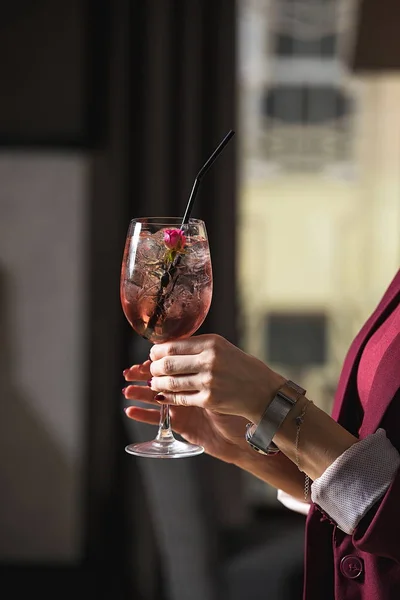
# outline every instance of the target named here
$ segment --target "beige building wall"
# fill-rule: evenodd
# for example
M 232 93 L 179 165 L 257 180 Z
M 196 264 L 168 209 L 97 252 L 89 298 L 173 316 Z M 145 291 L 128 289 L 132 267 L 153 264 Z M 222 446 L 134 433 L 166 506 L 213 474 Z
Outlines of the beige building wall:
M 328 411 L 332 400 L 324 391 L 326 387 L 335 385 L 345 353 L 356 332 L 374 308 L 399 266 L 400 260 L 400 75 L 391 74 L 386 76 L 366 75 L 349 81 L 353 89 L 357 106 L 353 135 L 354 148 L 352 168 L 341 175 L 283 173 L 254 180 L 244 178 L 242 183 L 239 228 L 240 251 L 239 257 L 241 302 L 244 322 L 242 344 L 250 352 L 265 359 L 263 321 L 268 310 L 325 309 L 330 316 L 329 363 L 326 367 L 309 371 L 304 383 L 317 403 Z

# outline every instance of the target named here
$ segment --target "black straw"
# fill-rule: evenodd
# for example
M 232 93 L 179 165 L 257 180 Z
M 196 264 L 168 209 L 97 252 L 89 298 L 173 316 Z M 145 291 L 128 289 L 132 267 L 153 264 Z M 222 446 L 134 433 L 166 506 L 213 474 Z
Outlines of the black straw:
M 164 313 L 164 304 L 165 300 L 172 292 L 176 284 L 177 280 L 176 272 L 182 259 L 182 254 L 178 254 L 175 258 L 173 262 L 165 272 L 160 280 L 160 287 L 157 294 L 156 305 L 154 311 L 147 324 L 146 331 L 153 332 L 159 319 Z M 201 180 L 204 175 L 222 151 L 229 141 L 235 134 L 234 130 L 230 130 L 197 174 L 189 199 L 180 229 L 182 229 L 188 223 Z M 172 280 L 172 287 L 168 292 L 164 291 Z M 143 336 L 147 338 L 150 336 Z
M 202 178 L 210 167 L 214 162 L 231 139 L 235 134 L 234 130 L 230 130 L 220 143 L 213 153 L 206 162 L 200 170 L 197 175 L 195 179 L 181 225 L 181 230 L 188 223 L 193 207 L 200 183 Z

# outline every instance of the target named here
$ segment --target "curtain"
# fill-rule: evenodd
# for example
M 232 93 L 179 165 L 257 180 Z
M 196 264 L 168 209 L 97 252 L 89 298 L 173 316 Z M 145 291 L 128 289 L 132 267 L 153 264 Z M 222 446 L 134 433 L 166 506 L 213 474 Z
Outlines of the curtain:
M 194 588 L 202 599 L 218 597 L 218 576 L 215 560 L 219 560 L 220 532 L 241 522 L 243 518 L 240 472 L 203 455 L 192 461 L 155 461 L 139 459 L 126 455 L 122 450 L 135 431 L 123 416 L 121 394 L 123 368 L 130 362 L 144 359 L 148 349 L 143 341 L 130 330 L 122 314 L 118 296 L 121 258 L 129 219 L 138 216 L 182 216 L 196 173 L 228 131 L 236 126 L 235 2 L 231 0 L 117 0 L 109 13 L 110 37 L 98 38 L 97 47 L 103 50 L 107 45 L 107 70 L 102 75 L 107 81 L 106 112 L 97 124 L 107 129 L 98 148 L 94 150 L 91 172 L 91 227 L 88 272 L 91 293 L 88 308 L 90 327 L 88 382 L 87 522 L 86 551 L 92 569 L 99 573 L 102 588 L 109 586 L 115 597 L 124 597 L 125 589 L 143 598 L 163 597 L 195 600 Z M 236 343 L 236 165 L 238 136 L 236 136 L 207 174 L 201 186 L 192 216 L 205 220 L 210 240 L 214 278 L 214 292 L 211 310 L 200 332 L 216 332 Z M 161 510 L 157 488 L 163 477 L 177 498 L 181 498 L 179 486 L 186 482 L 189 493 L 181 511 L 197 502 L 197 514 L 186 513 L 196 542 L 184 549 L 183 542 L 175 539 L 175 549 L 181 549 L 179 560 L 174 560 L 167 543 L 168 523 L 172 523 L 175 507 L 171 504 L 169 517 Z M 189 573 L 183 562 L 191 552 L 192 569 Z M 235 491 L 226 498 L 229 488 Z
M 137 0 L 133 5 L 131 86 L 132 110 L 130 167 L 131 171 L 129 204 L 132 217 L 151 215 L 168 216 L 183 215 L 195 176 L 202 165 L 230 128 L 235 128 L 236 117 L 235 70 L 235 2 L 228 0 L 207 1 L 201 0 Z M 236 156 L 237 138 L 233 139 L 204 179 L 192 215 L 206 220 L 210 241 L 215 279 L 215 292 L 212 307 L 204 330 L 217 331 L 234 341 L 236 337 L 235 320 L 236 307 L 235 294 Z

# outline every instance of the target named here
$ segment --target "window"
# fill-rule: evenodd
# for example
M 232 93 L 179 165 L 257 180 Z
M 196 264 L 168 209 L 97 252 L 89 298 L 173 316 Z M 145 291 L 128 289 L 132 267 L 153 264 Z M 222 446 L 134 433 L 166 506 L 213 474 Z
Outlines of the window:
M 270 119 L 276 119 L 284 123 L 288 123 L 308 125 L 322 125 L 342 118 L 350 114 L 352 101 L 342 90 L 332 86 L 280 85 L 269 88 L 266 93 L 262 109 L 263 114 Z
M 274 54 L 279 57 L 311 57 L 332 58 L 335 56 L 337 48 L 337 36 L 332 34 L 323 37 L 319 39 L 305 40 L 296 40 L 293 36 L 277 32 L 274 45 Z

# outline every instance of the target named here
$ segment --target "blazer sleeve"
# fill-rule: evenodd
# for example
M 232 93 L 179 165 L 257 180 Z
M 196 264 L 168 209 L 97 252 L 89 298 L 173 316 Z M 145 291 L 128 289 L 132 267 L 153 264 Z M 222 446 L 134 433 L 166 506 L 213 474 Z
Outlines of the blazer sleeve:
M 400 563 L 400 467 L 398 467 L 392 477 L 390 485 L 380 499 L 370 509 L 354 530 L 352 537 L 354 545 L 362 551 L 388 558 Z M 395 394 L 381 423 L 385 430 L 388 438 L 400 454 L 400 387 Z
M 388 558 L 400 563 L 400 519 L 399 515 L 400 505 L 400 467 L 396 473 L 392 482 L 385 494 L 368 512 L 359 523 L 353 533 L 353 542 L 355 546 L 362 551 Z
M 354 444 L 333 462 L 319 478 L 314 481 L 311 487 L 311 499 L 343 531 L 348 534 L 353 534 L 360 522 L 384 495 L 390 486 L 400 465 L 400 455 L 386 435 L 385 429 L 379 430 Z
M 358 476 L 348 480 L 348 469 L 342 470 L 346 484 L 342 488 L 342 493 L 337 495 L 338 489 L 334 492 L 331 485 L 322 486 L 323 494 L 313 500 L 323 516 L 344 531 L 347 529 L 339 523 L 343 518 L 343 501 L 347 502 L 349 513 L 354 520 L 346 532 L 351 535 L 354 546 L 361 551 L 387 558 L 400 563 L 400 420 L 400 388 L 395 394 L 378 431 L 374 434 L 354 445 L 350 454 L 350 462 L 357 459 Z M 373 451 L 367 458 L 368 451 L 358 455 L 356 447 L 361 450 L 363 445 Z M 337 508 L 336 515 L 330 511 L 332 498 Z M 337 468 L 333 474 L 341 480 L 340 473 Z M 360 486 L 354 495 L 351 490 L 358 484 Z M 368 494 L 362 496 L 361 489 L 368 489 Z M 380 459 L 378 463 L 379 469 L 376 468 L 376 458 Z

